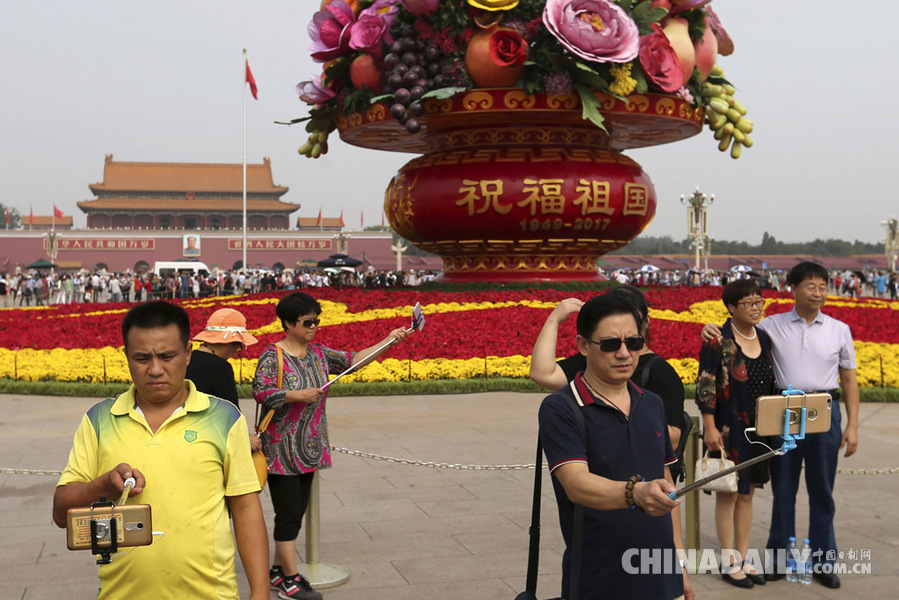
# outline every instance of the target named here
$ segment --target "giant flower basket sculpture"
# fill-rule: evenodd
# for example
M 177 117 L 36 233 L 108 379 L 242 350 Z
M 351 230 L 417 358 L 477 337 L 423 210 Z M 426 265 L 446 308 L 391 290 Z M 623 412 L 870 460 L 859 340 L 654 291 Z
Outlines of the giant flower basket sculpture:
M 623 150 L 676 141 L 697 134 L 707 122 L 722 148 L 738 158 L 742 147 L 751 145 L 751 124 L 715 60 L 719 49 L 730 52 L 730 41 L 706 0 L 659 0 L 639 2 L 595 0 L 381 0 L 349 4 L 341 0 L 325 1 L 309 27 L 313 57 L 326 65 L 321 76 L 298 85 L 299 97 L 313 106 L 306 127 L 311 136 L 299 152 L 315 158 L 327 150 L 328 134 L 336 128 L 342 140 L 361 147 L 422 154 L 405 165 L 391 180 L 385 196 L 385 211 L 395 231 L 420 248 L 442 256 L 445 281 L 596 280 L 598 256 L 627 244 L 647 226 L 655 213 L 656 197 L 650 178 Z

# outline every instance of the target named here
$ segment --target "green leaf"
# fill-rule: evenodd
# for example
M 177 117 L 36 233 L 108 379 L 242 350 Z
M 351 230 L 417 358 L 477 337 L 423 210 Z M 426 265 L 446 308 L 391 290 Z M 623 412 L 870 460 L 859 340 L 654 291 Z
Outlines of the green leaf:
M 391 101 L 395 98 L 393 94 L 383 94 L 376 96 L 372 97 L 370 101 L 371 104 L 375 104 L 384 101 Z
M 311 116 L 304 117 L 293 119 L 289 121 L 275 121 L 274 124 L 288 125 L 288 126 L 303 122 L 311 119 Z
M 574 86 L 579 94 L 582 104 L 582 119 L 589 120 L 602 130 L 608 132 L 604 124 L 604 118 L 600 111 L 601 103 L 594 95 L 591 90 L 581 85 Z
M 605 90 L 609 87 L 608 81 L 601 76 L 601 75 L 591 68 L 581 63 L 575 63 L 576 69 L 574 76 L 576 82 L 594 89 Z
M 646 35 L 652 32 L 651 25 L 658 22 L 668 14 L 668 10 L 658 7 L 653 8 L 650 1 L 646 0 L 636 5 L 630 15 L 638 27 L 640 35 Z
M 467 87 L 446 87 L 432 90 L 422 95 L 422 99 L 431 98 L 442 99 L 449 98 L 458 93 L 466 91 Z
M 648 82 L 642 69 L 635 63 L 633 69 L 632 67 L 631 76 L 637 83 L 634 92 L 638 94 L 644 94 L 648 92 Z
M 310 110 L 309 121 L 306 126 L 306 131 L 310 133 L 321 131 L 332 131 L 335 127 L 335 117 L 338 110 L 332 106 L 326 108 Z

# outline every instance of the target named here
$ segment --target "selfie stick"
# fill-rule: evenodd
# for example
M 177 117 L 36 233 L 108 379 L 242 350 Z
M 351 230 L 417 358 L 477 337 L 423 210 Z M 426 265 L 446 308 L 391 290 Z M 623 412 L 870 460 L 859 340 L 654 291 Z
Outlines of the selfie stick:
M 327 382 L 320 388 L 322 391 L 326 390 L 329 386 L 345 376 L 359 370 L 370 363 L 390 347 L 400 341 L 398 338 L 393 338 L 382 345 L 364 359 L 353 365 L 333 379 Z M 416 331 L 420 331 L 424 328 L 425 318 L 420 303 L 421 302 L 417 302 L 413 310 L 412 321 L 411 326 L 405 330 L 407 334 Z
M 796 447 L 796 441 L 804 439 L 806 435 L 806 418 L 807 410 L 803 405 L 800 410 L 800 418 L 799 422 L 800 430 L 796 436 L 789 433 L 790 425 L 790 409 L 785 409 L 783 434 L 781 436 L 784 442 L 780 449 L 770 451 L 764 454 L 705 477 L 668 494 L 669 498 L 673 500 L 689 492 L 702 487 L 710 482 L 730 474 L 744 469 L 778 455 L 782 455 Z M 781 395 L 787 396 L 794 395 L 806 395 L 802 390 L 795 390 L 791 384 Z

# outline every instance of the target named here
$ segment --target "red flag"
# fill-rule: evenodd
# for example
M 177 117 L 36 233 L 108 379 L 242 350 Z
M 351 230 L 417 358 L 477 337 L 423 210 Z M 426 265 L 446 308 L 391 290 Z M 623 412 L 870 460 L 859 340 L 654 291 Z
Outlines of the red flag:
M 360 230 L 364 230 L 364 208 L 360 214 Z
M 62 219 L 64 216 L 63 212 L 54 205 L 53 206 L 54 217 L 57 219 Z
M 340 220 L 340 227 L 343 228 L 345 227 L 343 215 L 343 209 L 341 209 L 339 220 Z
M 322 226 L 322 211 L 321 206 L 320 208 L 317 219 L 316 224 L 317 228 Z
M 248 83 L 250 87 L 250 90 L 254 98 L 258 100 L 257 91 L 257 86 L 255 80 L 248 63 L 248 60 L 245 60 L 246 64 L 246 83 Z
M 30 207 L 30 225 L 33 225 L 34 223 L 33 207 L 34 206 Z

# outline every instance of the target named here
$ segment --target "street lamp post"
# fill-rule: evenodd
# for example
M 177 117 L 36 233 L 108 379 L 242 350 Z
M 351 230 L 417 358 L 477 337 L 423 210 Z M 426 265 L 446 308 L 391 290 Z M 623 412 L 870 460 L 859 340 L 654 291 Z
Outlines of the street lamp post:
M 682 204 L 687 207 L 688 215 L 688 237 L 692 240 L 692 244 L 695 250 L 695 269 L 700 272 L 700 256 L 705 254 L 706 270 L 708 269 L 708 255 L 711 240 L 707 232 L 707 207 L 714 203 L 714 195 L 707 195 L 701 192 L 698 185 L 695 191 L 688 197 L 682 194 L 680 198 Z
M 58 254 L 59 244 L 59 237 L 55 230 L 52 230 L 44 235 L 46 252 L 52 265 L 51 270 L 51 275 L 54 274 L 54 271 Z
M 896 268 L 897 256 L 899 253 L 899 220 L 894 216 L 889 219 L 880 223 L 887 228 L 885 247 L 885 253 L 890 272 L 895 272 Z

